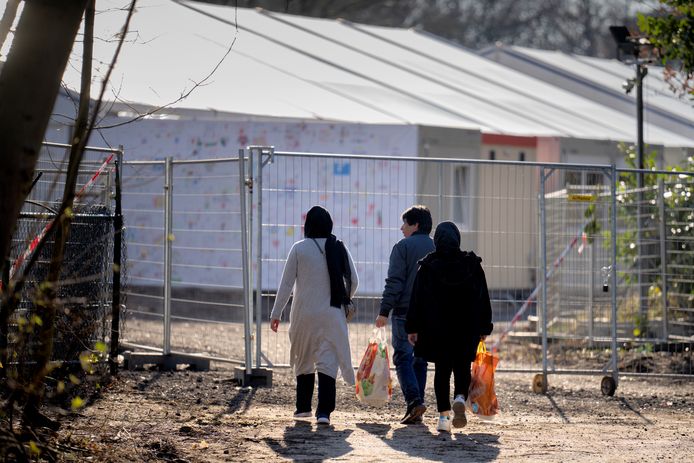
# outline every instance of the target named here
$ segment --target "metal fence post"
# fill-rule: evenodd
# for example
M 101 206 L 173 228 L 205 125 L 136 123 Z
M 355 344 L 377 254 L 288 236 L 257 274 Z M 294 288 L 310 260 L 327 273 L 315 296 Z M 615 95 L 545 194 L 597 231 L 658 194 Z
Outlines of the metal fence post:
M 545 185 L 546 179 L 545 170 L 544 166 L 541 170 L 540 201 L 541 235 L 541 252 L 542 270 L 541 268 L 542 286 L 542 346 L 543 350 L 542 355 L 542 370 L 544 378 L 544 384 L 547 384 L 548 357 L 547 320 L 548 311 L 547 304 L 547 237 L 546 218 Z
M 250 261 L 248 243 L 248 218 L 247 197 L 246 190 L 249 185 L 246 179 L 245 168 L 245 149 L 239 149 L 239 186 L 241 218 L 241 240 L 243 283 L 244 305 L 244 349 L 245 373 L 251 375 L 251 327 L 250 310 L 249 303 L 251 298 L 250 291 Z
M 165 196 L 164 219 L 165 224 L 164 237 L 164 322 L 163 345 L 163 355 L 169 355 L 171 351 L 171 292 L 172 270 L 172 249 L 173 235 L 172 224 L 173 202 L 173 161 L 172 157 L 167 157 L 165 165 L 165 179 L 164 192 Z
M 103 204 L 109 204 L 111 197 L 111 193 L 112 183 L 114 179 L 112 179 L 112 171 L 108 170 L 108 175 L 105 176 L 105 183 L 103 191 Z M 116 162 L 122 161 L 121 151 L 116 153 Z
M 612 314 L 611 332 L 612 363 L 613 367 L 612 376 L 616 387 L 618 383 L 617 348 L 617 280 L 617 209 L 616 192 L 617 176 L 616 165 L 612 164 L 610 172 L 611 182 L 611 245 L 612 249 L 611 264 L 611 283 L 612 287 L 611 294 L 611 307 Z
M 669 335 L 668 322 L 668 299 L 667 294 L 668 290 L 667 279 L 667 251 L 666 247 L 667 243 L 666 236 L 667 231 L 664 198 L 664 183 L 663 179 L 658 179 L 658 201 L 660 224 L 659 230 L 660 240 L 661 295 L 663 307 L 663 341 L 667 342 Z
M 594 247 L 594 243 L 591 243 L 587 246 L 590 257 L 589 286 L 588 289 L 588 301 L 589 319 L 588 328 L 589 346 L 593 347 L 594 335 L 594 285 L 595 281 L 594 276 L 596 265 L 596 257 Z
M 123 148 L 121 144 L 117 153 L 117 160 L 115 166 L 115 208 L 113 222 L 114 233 L 113 250 L 112 282 L 113 286 L 111 331 L 110 340 L 110 354 L 109 358 L 110 372 L 114 376 L 117 372 L 117 361 L 120 330 L 120 301 L 121 279 L 121 269 L 122 261 L 121 257 L 122 235 L 123 223 L 121 193 L 121 175 L 123 156 Z
M 439 164 L 438 198 L 438 222 L 442 221 L 444 217 L 448 216 L 443 211 L 443 185 L 444 179 L 443 164 Z
M 256 356 L 256 368 L 261 368 L 261 337 L 262 315 L 262 162 L 263 148 L 250 148 L 250 155 L 253 156 L 253 151 L 257 152 L 257 159 L 253 167 L 254 169 L 253 182 L 255 190 L 254 200 L 255 206 L 255 213 L 257 217 L 256 234 L 256 263 L 255 300 L 256 340 L 255 352 Z

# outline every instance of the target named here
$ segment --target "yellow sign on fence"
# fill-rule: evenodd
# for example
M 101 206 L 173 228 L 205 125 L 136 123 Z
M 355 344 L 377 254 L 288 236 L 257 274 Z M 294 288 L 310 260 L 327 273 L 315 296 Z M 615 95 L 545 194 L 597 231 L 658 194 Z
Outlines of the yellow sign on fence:
M 590 194 L 569 194 L 568 196 L 568 200 L 574 202 L 591 202 L 595 199 L 594 195 Z

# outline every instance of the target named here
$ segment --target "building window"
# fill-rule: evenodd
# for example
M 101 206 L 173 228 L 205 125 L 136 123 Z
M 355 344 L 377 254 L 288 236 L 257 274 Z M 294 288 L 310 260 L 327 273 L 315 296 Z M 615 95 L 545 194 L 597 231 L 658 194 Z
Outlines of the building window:
M 525 154 L 522 150 L 520 153 L 519 151 L 519 161 L 524 162 L 525 160 Z
M 588 172 L 587 175 L 587 185 L 602 185 L 604 181 L 604 177 L 602 173 Z
M 579 186 L 583 184 L 582 177 L 582 173 L 579 171 L 569 171 L 565 173 L 565 184 L 568 186 Z
M 489 158 L 490 160 L 494 160 L 496 159 L 496 155 L 494 150 L 490 150 L 489 153 Z
M 597 185 L 602 185 L 604 182 L 603 173 L 580 171 L 570 171 L 565 173 L 565 184 L 570 186 Z
M 469 178 L 469 171 L 468 167 L 456 167 L 454 171 L 453 186 L 453 220 L 461 229 L 465 230 L 469 229 L 470 223 L 470 211 L 471 207 L 469 191 L 470 191 Z

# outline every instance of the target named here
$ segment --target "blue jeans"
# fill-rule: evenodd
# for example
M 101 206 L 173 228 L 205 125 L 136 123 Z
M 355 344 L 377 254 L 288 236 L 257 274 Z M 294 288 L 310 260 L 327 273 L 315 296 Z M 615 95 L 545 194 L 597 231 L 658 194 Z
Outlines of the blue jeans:
M 408 407 L 422 403 L 424 399 L 424 393 L 426 385 L 427 363 L 424 359 L 414 356 L 413 350 L 413 346 L 409 343 L 405 329 L 405 318 L 393 316 L 392 319 L 392 341 L 394 350 L 393 355 L 393 360 L 400 385 Z

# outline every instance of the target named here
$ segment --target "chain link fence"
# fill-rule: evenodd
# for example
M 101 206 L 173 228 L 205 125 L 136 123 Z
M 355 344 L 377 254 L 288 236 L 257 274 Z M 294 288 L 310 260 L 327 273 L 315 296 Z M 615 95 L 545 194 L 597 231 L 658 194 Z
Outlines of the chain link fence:
M 60 270 L 51 360 L 69 368 L 73 365 L 83 365 L 87 355 L 89 364 L 105 365 L 112 336 L 114 240 L 114 226 L 113 217 L 116 198 L 113 190 L 116 164 L 123 151 L 88 147 L 85 151 L 84 160 L 79 169 L 70 230 L 65 246 L 63 263 Z M 42 283 L 46 280 L 53 252 L 54 242 L 52 223 L 61 205 L 67 167 L 68 146 L 45 143 L 42 148 L 36 167 L 36 175 L 33 187 L 22 209 L 13 236 L 4 284 L 11 280 L 22 283 L 19 302 L 3 328 L 5 353 L 4 364 L 8 365 L 9 375 L 22 379 L 31 373 L 39 344 L 38 329 L 43 323 Z M 47 236 L 45 246 L 39 244 L 43 236 Z

